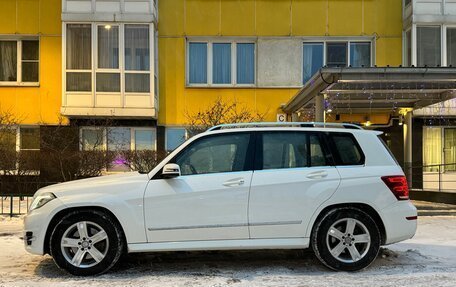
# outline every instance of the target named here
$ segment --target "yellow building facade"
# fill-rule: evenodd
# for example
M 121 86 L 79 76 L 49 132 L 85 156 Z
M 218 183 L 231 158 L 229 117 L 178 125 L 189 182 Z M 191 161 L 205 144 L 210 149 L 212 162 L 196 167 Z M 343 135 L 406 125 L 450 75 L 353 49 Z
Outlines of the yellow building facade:
M 302 43 L 320 43 L 324 54 L 322 64 L 329 64 L 330 47 L 328 43 L 345 42 L 345 65 L 354 64 L 352 57 L 346 50 L 352 47 L 351 41 L 369 42 L 371 53 L 370 66 L 399 66 L 402 62 L 402 1 L 391 0 L 243 0 L 167 0 L 158 2 L 159 18 L 158 33 L 160 110 L 157 124 L 166 126 L 185 125 L 187 121 L 186 114 L 191 114 L 207 107 L 219 97 L 228 101 L 237 101 L 261 113 L 266 113 L 266 121 L 276 121 L 278 114 L 282 113 L 280 107 L 295 95 L 305 81 L 301 81 L 302 74 L 293 82 L 284 81 L 285 77 L 293 78 L 299 68 L 305 66 L 302 54 Z M 249 41 L 255 45 L 255 81 L 247 87 L 233 84 L 234 80 L 227 86 L 207 85 L 192 85 L 189 81 L 189 43 L 208 43 L 209 54 L 216 42 L 238 42 Z M 295 52 L 297 64 L 293 63 L 293 59 L 285 59 L 280 53 L 286 50 Z M 284 59 L 285 66 L 281 65 L 280 59 Z M 290 62 L 290 70 L 285 64 Z M 208 78 L 212 71 L 207 70 Z M 212 57 L 208 54 L 208 63 Z
M 60 17 L 61 13 L 61 1 L 51 0 L 0 0 L 0 43 L 2 50 L 2 66 L 0 73 L 0 111 L 10 113 L 22 125 L 55 124 L 59 122 L 62 90 L 61 80 L 62 54 L 61 48 L 62 38 Z M 5 67 L 10 64 L 10 68 Z

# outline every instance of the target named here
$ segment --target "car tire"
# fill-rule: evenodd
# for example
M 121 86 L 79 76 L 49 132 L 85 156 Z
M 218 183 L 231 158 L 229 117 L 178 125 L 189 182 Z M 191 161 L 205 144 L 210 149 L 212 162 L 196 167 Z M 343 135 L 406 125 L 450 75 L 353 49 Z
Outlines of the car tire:
M 344 207 L 331 210 L 319 219 L 316 223 L 312 233 L 311 245 L 317 258 L 325 265 L 331 269 L 338 271 L 356 271 L 368 267 L 376 258 L 380 250 L 381 238 L 380 232 L 376 223 L 370 215 L 360 209 L 352 207 Z
M 100 211 L 73 211 L 62 218 L 56 225 L 50 237 L 50 253 L 54 261 L 58 267 L 76 276 L 85 276 L 101 274 L 107 271 L 115 265 L 121 256 L 125 249 L 125 242 L 122 229 L 117 222 L 111 216 L 104 212 Z

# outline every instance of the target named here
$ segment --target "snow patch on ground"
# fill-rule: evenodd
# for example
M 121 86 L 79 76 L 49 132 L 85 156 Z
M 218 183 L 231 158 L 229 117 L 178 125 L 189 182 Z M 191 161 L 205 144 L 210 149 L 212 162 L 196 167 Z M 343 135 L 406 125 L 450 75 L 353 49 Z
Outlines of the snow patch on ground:
M 325 287 L 332 286 L 421 286 L 426 287 L 433 286 L 452 287 L 456 286 L 456 217 L 420 217 L 417 235 L 413 239 L 383 248 L 377 260 L 366 270 L 354 273 L 334 272 L 322 267 L 310 251 L 293 250 L 221 252 L 177 252 L 146 254 L 133 254 L 124 259 L 112 272 L 96 277 L 82 278 L 71 276 L 57 268 L 49 256 L 38 256 L 30 255 L 24 250 L 20 231 L 21 219 L 4 219 L 0 220 L 0 286 L 73 286 L 81 284 L 85 286 L 198 286 L 317 286 Z

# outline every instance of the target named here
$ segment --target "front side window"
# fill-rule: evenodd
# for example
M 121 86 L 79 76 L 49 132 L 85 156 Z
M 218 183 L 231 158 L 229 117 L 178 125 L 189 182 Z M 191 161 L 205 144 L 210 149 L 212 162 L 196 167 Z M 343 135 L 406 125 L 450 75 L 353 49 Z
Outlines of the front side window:
M 0 40 L 0 82 L 3 82 L 7 84 L 34 83 L 39 83 L 39 40 Z
M 296 168 L 315 166 L 326 166 L 326 159 L 318 135 L 314 133 L 298 132 L 266 132 L 262 134 L 262 162 L 258 168 L 261 169 L 273 169 Z
M 245 169 L 247 161 L 247 152 L 250 140 L 250 134 L 246 133 L 240 134 L 232 134 L 212 136 L 208 136 L 200 139 L 193 143 L 175 157 L 175 162 L 180 166 L 182 175 L 189 175 L 215 173 L 242 171 Z
M 439 25 L 434 27 L 430 26 L 430 27 L 416 27 L 417 45 L 417 65 L 421 67 L 426 66 L 435 67 L 441 64 L 441 29 Z
M 188 47 L 187 74 L 188 72 L 187 80 L 188 84 L 193 85 L 253 85 L 255 82 L 255 43 L 219 42 L 189 42 Z

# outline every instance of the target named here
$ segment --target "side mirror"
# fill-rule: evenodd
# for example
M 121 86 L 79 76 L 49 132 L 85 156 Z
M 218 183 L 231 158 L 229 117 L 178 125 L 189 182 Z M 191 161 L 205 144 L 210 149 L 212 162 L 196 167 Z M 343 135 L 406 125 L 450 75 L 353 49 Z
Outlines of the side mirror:
M 174 178 L 180 176 L 181 174 L 179 165 L 171 163 L 168 164 L 167 164 L 163 167 L 162 174 L 163 178 L 167 179 L 170 178 Z

